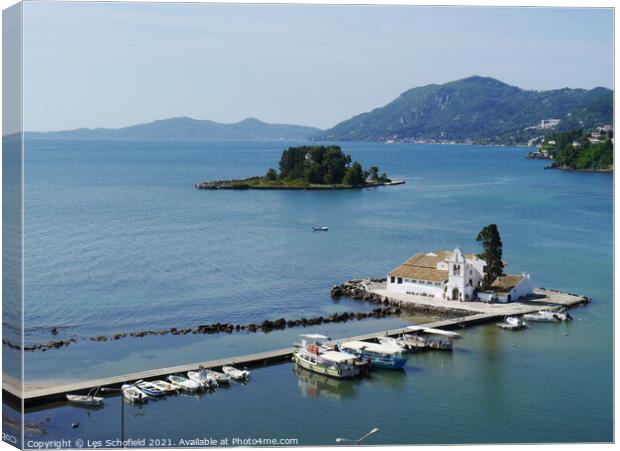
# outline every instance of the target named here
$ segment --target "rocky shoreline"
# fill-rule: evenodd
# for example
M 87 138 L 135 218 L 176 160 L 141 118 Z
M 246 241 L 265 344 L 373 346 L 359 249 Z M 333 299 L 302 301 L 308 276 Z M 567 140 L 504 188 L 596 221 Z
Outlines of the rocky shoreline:
M 246 179 L 216 181 L 208 181 L 196 183 L 194 187 L 200 190 L 248 190 L 252 189 L 259 190 L 340 190 L 359 189 L 404 184 L 405 180 L 398 180 L 387 182 L 376 182 L 353 186 L 347 185 L 280 185 L 276 184 L 270 185 L 257 185 L 256 183 L 262 177 L 253 177 Z
M 367 290 L 366 284 L 374 282 L 377 283 L 386 283 L 386 278 L 369 278 L 367 279 L 352 279 L 340 285 L 335 285 L 331 290 L 330 294 L 333 299 L 337 299 L 343 296 L 349 297 L 354 300 L 379 304 L 386 306 L 391 306 L 411 312 L 454 318 L 471 315 L 471 311 L 455 308 L 450 308 L 421 305 L 418 304 L 414 305 L 390 298 L 378 295 Z
M 389 306 L 376 308 L 369 312 L 351 312 L 335 313 L 329 316 L 321 316 L 309 318 L 291 319 L 280 318 L 275 320 L 265 320 L 259 323 L 240 324 L 224 323 L 218 323 L 206 324 L 188 328 L 177 328 L 173 327 L 168 329 L 125 333 L 118 333 L 111 335 L 102 335 L 90 337 L 89 341 L 101 342 L 112 341 L 127 337 L 138 337 L 172 335 L 208 334 L 241 332 L 254 333 L 260 331 L 268 333 L 274 330 L 297 327 L 304 327 L 329 323 L 337 323 L 374 318 L 376 319 L 400 315 L 402 312 L 400 308 Z M 71 338 L 64 340 L 57 340 L 25 346 L 22 351 L 46 351 L 50 349 L 56 349 L 68 346 L 77 342 L 77 338 Z M 21 346 L 3 338 L 2 343 L 12 349 L 22 350 Z M 52 333 L 58 329 L 53 328 Z
M 533 151 L 529 152 L 526 158 L 528 159 L 543 160 L 553 160 L 553 158 L 550 154 L 546 152 L 536 151 Z

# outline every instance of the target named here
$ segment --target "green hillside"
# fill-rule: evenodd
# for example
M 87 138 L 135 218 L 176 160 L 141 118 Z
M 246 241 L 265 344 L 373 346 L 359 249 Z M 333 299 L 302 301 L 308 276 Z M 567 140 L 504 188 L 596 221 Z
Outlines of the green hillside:
M 411 89 L 383 107 L 358 115 L 312 137 L 317 140 L 368 141 L 392 141 L 400 142 L 423 141 L 447 141 L 508 144 L 526 143 L 530 138 L 546 134 L 534 128 L 543 119 L 561 119 L 560 127 L 569 122 L 573 125 L 581 120 L 595 125 L 612 122 L 612 91 L 605 88 L 597 88 L 589 90 L 568 88 L 546 91 L 525 90 L 491 78 L 475 76 L 441 85 L 433 84 Z

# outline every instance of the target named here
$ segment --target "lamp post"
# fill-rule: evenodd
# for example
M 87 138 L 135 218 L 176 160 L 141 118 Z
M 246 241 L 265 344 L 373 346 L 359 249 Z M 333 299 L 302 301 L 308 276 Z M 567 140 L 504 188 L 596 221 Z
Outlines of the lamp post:
M 343 444 L 349 443 L 353 443 L 357 445 L 360 445 L 363 440 L 379 431 L 379 428 L 373 428 L 367 433 L 358 439 L 357 440 L 353 440 L 344 438 L 336 438 L 336 443 Z
M 105 387 L 101 388 L 102 393 L 103 392 L 120 392 L 121 414 L 121 447 L 125 448 L 124 441 L 124 406 L 123 393 L 122 395 L 123 390 L 118 388 L 114 388 Z

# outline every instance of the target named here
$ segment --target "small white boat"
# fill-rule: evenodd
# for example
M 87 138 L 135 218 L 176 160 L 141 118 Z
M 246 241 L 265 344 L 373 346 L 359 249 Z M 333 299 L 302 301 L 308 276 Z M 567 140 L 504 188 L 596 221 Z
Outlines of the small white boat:
M 158 388 L 158 389 L 167 393 L 173 393 L 177 391 L 178 389 L 176 386 L 168 382 L 160 380 L 156 380 L 150 382 L 154 387 Z
M 133 403 L 136 402 L 147 402 L 148 396 L 137 387 L 132 384 L 123 384 L 122 389 L 123 397 L 128 401 Z
M 223 385 L 228 385 L 231 381 L 231 377 L 221 372 L 219 372 L 212 370 L 206 370 L 207 375 L 212 378 L 220 385 L 225 384 Z
M 169 375 L 167 379 L 170 383 L 174 385 L 181 390 L 191 392 L 196 392 L 201 388 L 200 384 L 196 382 L 181 376 L 175 375 Z
M 503 328 L 503 329 L 516 330 L 525 328 L 527 325 L 523 320 L 517 317 L 512 316 L 510 317 L 505 318 L 504 322 L 500 323 L 497 323 L 497 326 Z
M 87 395 L 66 394 L 67 400 L 72 403 L 85 406 L 99 406 L 103 405 L 103 397 L 97 395 L 99 388 L 94 388 L 89 391 Z
M 165 395 L 166 391 L 161 389 L 151 382 L 147 381 L 139 380 L 135 384 L 138 389 L 147 395 L 153 397 L 160 397 Z
M 328 227 L 326 226 L 313 226 L 313 231 L 328 231 Z
M 567 311 L 563 310 L 558 310 L 558 311 L 547 309 L 543 309 L 537 312 L 526 314 L 523 317 L 528 320 L 537 321 L 554 322 L 563 321 L 567 321 L 573 318 L 571 316 Z
M 250 376 L 250 372 L 246 369 L 242 370 L 237 369 L 231 366 L 223 366 L 222 371 L 228 376 L 236 380 L 248 380 Z
M 189 379 L 200 384 L 201 388 L 206 389 L 213 389 L 218 387 L 218 384 L 215 378 L 207 373 L 207 370 L 202 369 L 198 371 L 189 371 L 187 374 Z

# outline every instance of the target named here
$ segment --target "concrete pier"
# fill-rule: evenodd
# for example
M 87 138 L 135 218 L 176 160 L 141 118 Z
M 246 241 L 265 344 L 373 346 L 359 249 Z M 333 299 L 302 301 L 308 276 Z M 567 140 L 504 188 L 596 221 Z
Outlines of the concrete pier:
M 66 393 L 85 392 L 94 387 L 119 387 L 123 384 L 133 382 L 142 379 L 147 380 L 165 378 L 167 375 L 195 370 L 200 366 L 213 369 L 226 365 L 242 367 L 256 367 L 291 359 L 294 348 L 290 347 L 264 352 L 170 367 L 161 368 L 74 383 L 43 388 L 30 388 L 26 386 L 22 394 L 22 387 L 15 381 L 3 380 L 3 395 L 18 403 L 22 398 L 26 407 L 33 407 L 65 399 Z M 538 311 L 542 306 L 562 306 L 569 307 L 588 302 L 588 297 L 563 293 L 557 291 L 538 289 L 539 298 L 524 302 L 517 302 L 506 304 L 490 304 L 448 301 L 451 308 L 456 303 L 461 310 L 471 310 L 469 315 L 424 324 L 425 327 L 447 329 L 472 325 L 500 320 L 505 316 L 516 315 Z M 407 331 L 404 327 L 352 337 L 340 338 L 333 341 L 367 340 L 385 336 L 397 336 Z M 382 294 L 379 287 L 374 287 L 370 284 L 368 290 Z M 403 298 L 390 300 L 405 303 L 415 300 Z M 428 298 L 424 298 L 420 300 L 437 306 L 435 301 Z M 393 292 L 388 295 L 394 296 Z

